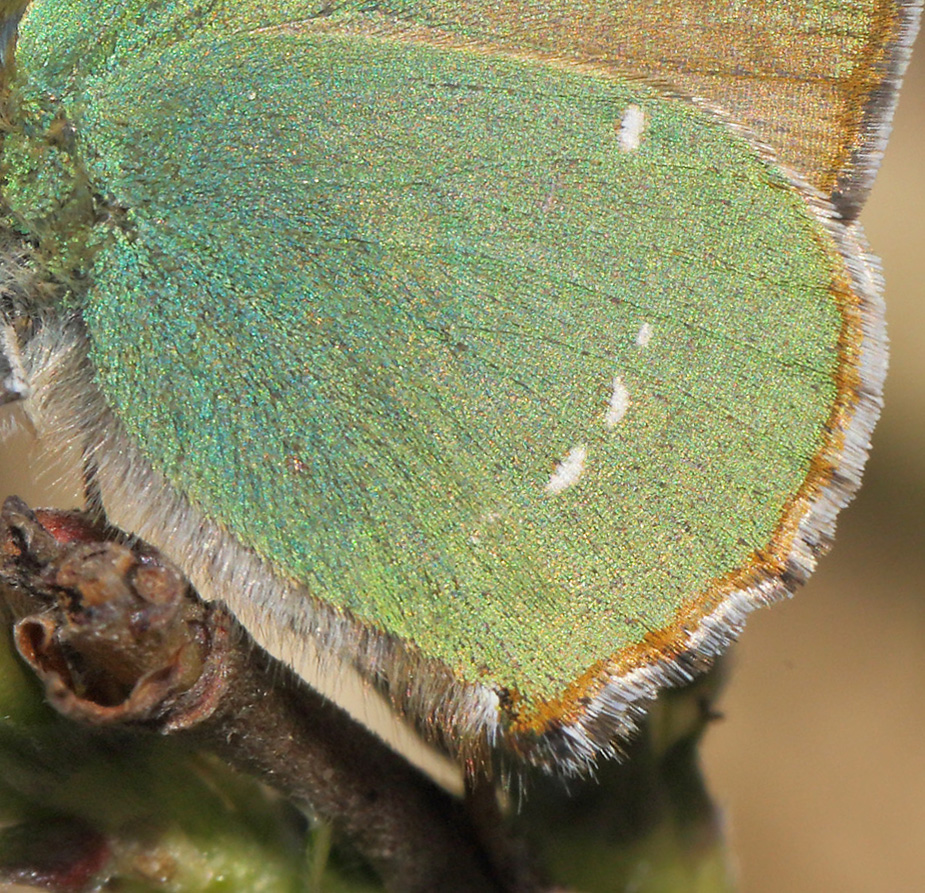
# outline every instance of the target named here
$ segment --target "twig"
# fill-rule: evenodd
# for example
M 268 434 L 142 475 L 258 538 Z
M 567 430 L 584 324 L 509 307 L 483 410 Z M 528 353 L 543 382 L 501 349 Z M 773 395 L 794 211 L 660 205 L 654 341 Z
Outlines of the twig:
M 481 788 L 474 813 L 434 784 L 343 711 L 319 695 L 258 647 L 223 606 L 201 602 L 177 570 L 149 547 L 126 545 L 115 531 L 95 525 L 80 513 L 32 512 L 20 500 L 10 498 L 0 514 L 0 578 L 24 600 L 41 611 L 21 618 L 16 626 L 17 648 L 44 682 L 49 700 L 66 716 L 99 726 L 129 726 L 190 739 L 234 766 L 259 777 L 334 826 L 376 867 L 388 889 L 410 893 L 439 890 L 448 893 L 541 890 L 521 852 L 513 856 L 489 789 Z

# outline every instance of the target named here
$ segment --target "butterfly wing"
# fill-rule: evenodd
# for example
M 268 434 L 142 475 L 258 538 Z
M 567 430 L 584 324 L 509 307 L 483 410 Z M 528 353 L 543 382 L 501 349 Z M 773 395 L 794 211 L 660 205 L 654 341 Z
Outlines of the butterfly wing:
M 152 19 L 142 35 L 119 23 L 75 78 L 74 61 L 91 32 L 82 4 L 49 2 L 29 11 L 20 51 L 46 79 L 61 73 L 85 179 L 106 204 L 87 237 L 88 286 L 80 297 L 89 363 L 54 384 L 90 444 L 107 509 L 116 522 L 149 538 L 180 562 L 206 596 L 226 598 L 262 643 L 294 664 L 307 637 L 355 660 L 413 714 L 453 738 L 505 737 L 530 759 L 578 768 L 632 724 L 634 705 L 723 645 L 750 608 L 779 594 L 808 573 L 860 471 L 882 366 L 870 269 L 861 246 L 810 193 L 722 118 L 596 66 L 544 57 L 485 50 L 480 21 L 503 44 L 513 27 L 472 16 L 455 32 L 446 13 L 440 36 L 420 7 L 401 16 L 310 15 L 307 3 L 271 13 L 212 4 L 208 18 Z M 48 57 L 68 13 L 72 16 L 71 52 Z
M 36 2 L 32 5 L 54 10 L 43 22 L 49 44 L 57 49 L 51 68 L 89 70 L 118 56 L 140 54 L 152 45 L 181 40 L 200 27 L 258 33 L 268 27 L 331 22 L 336 29 L 362 34 L 402 31 L 407 39 L 473 44 L 604 67 L 626 76 L 641 76 L 714 104 L 772 148 L 781 162 L 831 199 L 846 219 L 857 215 L 872 182 L 887 138 L 898 87 L 918 26 L 922 0 L 869 0 L 862 2 L 794 0 L 756 5 L 724 0 L 563 0 L 486 2 L 482 0 L 380 0 L 376 3 L 354 0 L 282 0 L 271 6 L 217 0 L 201 11 L 198 4 L 160 10 L 157 16 L 147 15 L 148 0 L 100 0 L 88 16 L 84 3 Z M 9 0 L 8 21 L 17 20 L 24 0 Z M 102 36 L 99 22 L 108 23 Z
M 773 149 L 780 161 L 830 198 L 845 217 L 855 217 L 867 195 L 888 135 L 899 77 L 907 61 L 922 5 L 918 0 L 855 3 L 800 0 L 763 4 L 736 3 L 729 0 L 679 0 L 670 4 L 654 0 L 553 0 L 549 2 L 386 2 L 375 3 L 377 13 L 401 23 L 496 46 L 598 65 L 631 76 L 642 76 L 705 100 L 722 109 Z M 333 4 L 338 10 L 360 4 Z

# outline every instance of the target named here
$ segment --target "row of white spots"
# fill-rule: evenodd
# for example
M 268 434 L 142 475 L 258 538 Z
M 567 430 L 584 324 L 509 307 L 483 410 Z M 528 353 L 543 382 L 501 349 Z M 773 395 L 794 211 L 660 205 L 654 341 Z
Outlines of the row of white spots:
M 565 457 L 556 467 L 546 484 L 545 491 L 552 494 L 558 494 L 578 482 L 585 470 L 588 450 L 583 443 L 572 448 Z M 624 110 L 617 136 L 619 148 L 624 152 L 636 151 L 640 147 L 646 124 L 645 112 L 639 105 L 631 104 Z M 625 416 L 630 404 L 629 393 L 621 377 L 617 375 L 613 378 L 611 398 L 603 420 L 608 429 L 614 429 Z M 651 324 L 645 322 L 636 336 L 636 345 L 644 348 L 649 344 L 652 334 Z M 555 183 L 542 206 L 544 211 L 550 210 L 554 201 Z
M 552 494 L 560 493 L 577 483 L 586 469 L 587 457 L 587 448 L 585 444 L 579 444 L 571 449 L 562 461 L 557 464 L 545 487 L 545 492 Z M 630 406 L 630 397 L 629 392 L 621 376 L 617 375 L 613 380 L 610 401 L 604 417 L 604 426 L 612 430 L 623 420 Z M 651 324 L 646 321 L 640 328 L 635 340 L 637 346 L 644 349 L 650 343 L 653 332 Z
M 554 494 L 561 492 L 578 482 L 585 470 L 587 457 L 587 448 L 583 443 L 572 448 L 561 462 L 559 462 L 546 484 L 545 491 Z M 640 147 L 646 124 L 645 112 L 639 105 L 631 104 L 624 110 L 617 136 L 618 144 L 621 151 L 628 152 L 636 151 Z M 611 397 L 604 418 L 604 426 L 613 430 L 625 416 L 630 404 L 629 393 L 621 377 L 618 375 L 613 378 Z M 649 344 L 652 334 L 651 326 L 647 321 L 641 327 L 636 337 L 636 344 L 643 348 Z M 552 192 L 544 205 L 551 204 Z
M 618 144 L 621 151 L 626 152 L 636 151 L 640 146 L 646 123 L 645 111 L 640 107 L 631 103 L 624 111 L 617 136 Z

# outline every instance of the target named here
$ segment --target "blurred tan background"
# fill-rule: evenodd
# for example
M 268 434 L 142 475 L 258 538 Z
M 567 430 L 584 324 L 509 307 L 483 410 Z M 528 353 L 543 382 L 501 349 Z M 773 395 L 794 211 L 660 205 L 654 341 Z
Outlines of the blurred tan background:
M 753 615 L 735 651 L 730 684 L 719 706 L 726 718 L 709 731 L 703 754 L 713 793 L 725 809 L 732 846 L 738 860 L 742 893 L 911 893 L 925 890 L 925 41 L 920 39 L 916 58 L 909 71 L 882 171 L 862 217 L 874 252 L 882 257 L 885 272 L 891 357 L 884 412 L 876 432 L 864 486 L 855 503 L 841 517 L 836 545 L 806 588 L 793 601 Z
M 807 588 L 793 601 L 753 616 L 736 652 L 731 682 L 720 705 L 726 717 L 709 732 L 703 754 L 712 789 L 724 808 L 744 893 L 878 893 L 882 891 L 925 891 L 925 40 L 910 72 L 884 167 L 863 218 L 874 250 L 882 257 L 886 274 L 892 355 L 884 415 L 877 430 L 864 490 L 840 523 L 838 544 Z M 25 459 L 32 447 L 24 431 L 0 446 L 0 496 L 16 492 L 32 504 L 76 505 L 75 482 L 56 481 L 47 473 L 36 483 Z

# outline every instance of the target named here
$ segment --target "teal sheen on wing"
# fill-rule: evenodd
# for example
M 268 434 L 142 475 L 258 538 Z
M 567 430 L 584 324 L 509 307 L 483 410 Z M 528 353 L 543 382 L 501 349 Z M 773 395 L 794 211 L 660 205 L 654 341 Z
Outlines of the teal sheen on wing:
M 518 62 L 363 40 L 278 33 L 255 44 L 248 36 L 201 37 L 92 83 L 94 102 L 78 126 L 87 143 L 91 180 L 105 185 L 130 216 L 99 258 L 85 314 L 101 388 L 133 442 L 194 504 L 311 593 L 413 644 L 469 682 L 485 681 L 531 698 L 552 698 L 588 667 L 671 622 L 680 607 L 765 545 L 805 477 L 831 409 L 840 321 L 829 292 L 834 262 L 803 200 L 722 125 L 645 90 Z M 641 121 L 638 148 L 621 148 L 623 119 L 635 113 Z M 778 422 L 782 400 L 791 423 Z M 654 222 L 638 224 L 643 206 Z
M 267 647 L 294 663 L 305 640 L 356 665 L 437 737 L 501 739 L 524 752 L 550 732 L 566 731 L 527 758 L 581 769 L 631 727 L 639 704 L 727 641 L 749 608 L 779 595 L 809 574 L 858 478 L 879 398 L 883 342 L 873 273 L 859 233 L 839 222 L 826 194 L 854 212 L 876 164 L 867 133 L 854 154 L 828 130 L 823 151 L 800 141 L 795 174 L 717 111 L 619 74 L 617 65 L 579 64 L 585 33 L 550 47 L 486 45 L 485 34 L 514 40 L 517 4 L 500 2 L 435 31 L 446 4 L 384 4 L 35 0 L 20 26 L 10 130 L 2 139 L 3 201 L 45 278 L 64 294 L 49 313 L 61 331 L 20 351 L 36 426 L 81 440 L 109 515 L 175 557 L 205 596 L 225 599 Z M 851 93 L 876 66 L 851 62 L 839 95 Z M 847 44 L 863 43 L 870 14 L 859 15 Z M 896 35 L 881 39 L 901 68 Z

